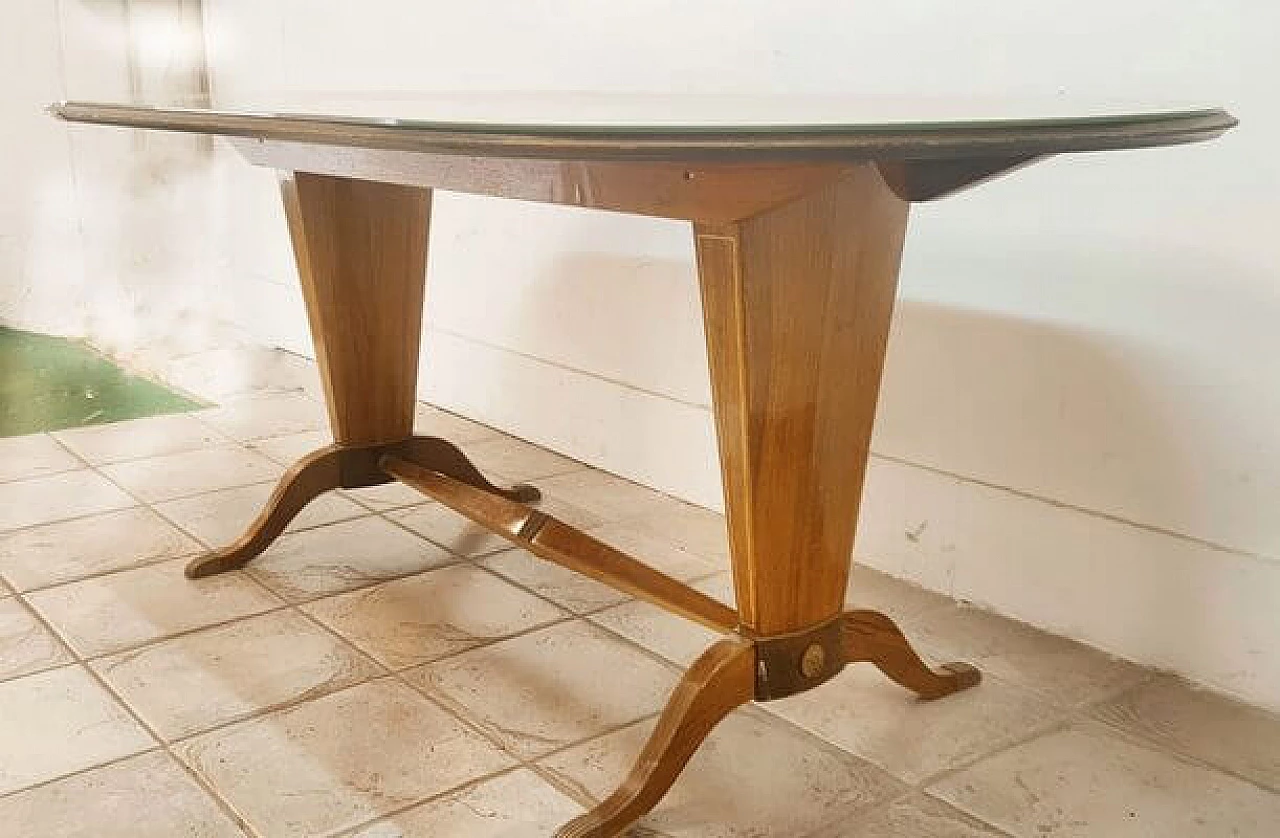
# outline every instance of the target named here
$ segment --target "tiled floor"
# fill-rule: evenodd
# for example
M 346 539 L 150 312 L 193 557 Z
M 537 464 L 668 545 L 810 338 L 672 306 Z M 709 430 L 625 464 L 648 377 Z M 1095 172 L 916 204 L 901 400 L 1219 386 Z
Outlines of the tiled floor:
M 619 782 L 681 672 L 713 638 L 708 632 L 515 550 L 399 486 L 333 494 L 309 508 L 274 547 L 248 570 L 190 583 L 180 573 L 186 557 L 238 534 L 289 461 L 327 440 L 309 369 L 285 357 L 257 356 L 249 377 L 187 375 L 223 405 L 206 411 L 6 440 L 0 448 L 0 834 L 18 836 L 320 836 L 471 838 L 545 836 Z M 934 703 L 920 703 L 866 666 L 852 667 L 820 691 L 736 712 L 715 731 L 663 805 L 630 834 L 662 838 L 936 838 L 1280 835 L 1280 720 L 1074 644 L 980 612 L 859 567 L 850 586 L 850 604 L 887 611 L 935 659 L 970 659 L 988 675 L 980 688 Z M 456 439 L 501 480 L 532 480 L 545 489 L 548 509 L 718 597 L 732 597 L 721 518 L 423 405 L 418 428 Z

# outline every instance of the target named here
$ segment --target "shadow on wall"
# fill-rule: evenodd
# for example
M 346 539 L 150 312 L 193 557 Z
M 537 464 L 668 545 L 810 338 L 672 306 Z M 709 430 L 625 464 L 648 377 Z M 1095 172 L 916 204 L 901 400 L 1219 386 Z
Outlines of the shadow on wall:
M 1175 513 L 1193 506 L 1196 465 L 1192 441 L 1175 438 L 1152 394 L 1152 368 L 1159 364 L 1141 349 L 1113 337 L 979 311 L 902 299 L 895 313 L 873 444 L 875 453 L 998 486 L 1123 516 L 1112 504 L 1121 497 L 1137 497 L 1146 505 Z
M 1272 279 L 1224 254 L 1141 241 L 1115 241 L 1093 236 L 1068 246 L 972 249 L 945 255 L 946 275 L 970 297 L 1026 312 L 1025 316 L 902 298 L 892 331 L 873 449 L 882 454 L 1208 541 L 1242 553 L 1280 556 L 1280 534 L 1272 512 L 1280 500 L 1280 439 L 1273 433 L 1280 411 L 1273 358 L 1280 357 L 1280 295 Z M 924 272 L 910 264 L 908 277 Z M 941 265 L 940 253 L 926 258 Z
M 1243 469 L 1266 469 L 1268 460 L 1242 441 L 1258 438 L 1270 406 L 1246 403 L 1259 393 L 1230 379 L 1237 355 L 1175 336 L 1195 313 L 1208 320 L 1216 313 L 1194 302 L 1195 291 L 1177 269 L 1157 275 L 1099 264 L 1096 255 L 1055 257 L 1047 272 L 1045 253 L 1030 254 L 1021 288 L 1000 289 L 1002 301 L 1033 298 L 1042 303 L 1076 288 L 1063 318 L 1091 324 L 1085 328 L 906 298 L 899 301 L 892 330 L 873 449 L 876 454 L 1247 551 L 1266 539 L 1269 518 L 1258 499 L 1221 497 L 1232 484 L 1241 485 Z M 533 282 L 496 301 L 492 342 L 525 355 L 700 409 L 709 402 L 705 348 L 692 254 L 688 261 L 580 252 L 555 255 Z M 1017 254 L 1000 253 L 975 264 L 958 266 L 957 283 L 972 275 L 1020 277 Z M 596 432 L 655 447 L 628 460 L 655 458 L 664 443 L 641 427 L 596 428 Z M 1109 300 L 1127 308 L 1129 319 L 1166 318 L 1166 334 L 1133 334 L 1124 318 L 1106 310 Z M 717 470 L 713 460 L 685 469 Z M 451 279 L 432 277 L 436 289 Z M 591 460 L 591 451 L 568 451 Z
M 564 322 L 565 312 L 578 310 L 571 329 L 558 330 L 556 353 L 569 358 L 571 364 L 662 396 L 710 407 L 710 386 L 697 277 L 691 253 L 689 261 L 666 258 L 626 257 L 608 253 L 570 252 L 556 255 L 536 293 L 522 299 L 521 315 L 545 324 Z
M 873 449 L 881 456 L 870 471 L 857 553 L 875 566 L 1143 663 L 1173 669 L 1238 695 L 1273 694 L 1249 682 L 1276 677 L 1274 598 L 1280 591 L 1280 568 L 1274 562 L 1171 534 L 1204 535 L 1195 528 L 1219 507 L 1263 505 L 1247 486 L 1225 499 L 1218 483 L 1239 470 L 1240 443 L 1256 416 L 1243 423 L 1235 406 L 1221 403 L 1223 383 L 1153 347 L 1113 335 L 905 299 L 895 318 Z M 924 473 L 911 465 L 923 465 L 959 478 Z M 1115 518 L 1063 508 L 1063 502 Z M 1140 529 L 1114 519 L 1158 527 Z M 959 482 L 976 480 L 998 489 Z M 1245 666 L 1244 655 L 1262 656 Z

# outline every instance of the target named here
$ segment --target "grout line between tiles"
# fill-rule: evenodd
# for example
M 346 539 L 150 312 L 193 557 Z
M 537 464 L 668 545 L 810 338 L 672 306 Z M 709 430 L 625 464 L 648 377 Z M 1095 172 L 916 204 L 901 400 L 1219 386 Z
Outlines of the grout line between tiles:
M 1104 729 L 1106 733 L 1131 744 L 1170 756 L 1184 763 L 1225 775 L 1253 786 L 1271 795 L 1280 796 L 1280 788 L 1270 787 L 1227 766 L 1217 764 L 1161 742 L 1137 729 L 1131 729 L 1103 717 L 1094 715 L 1094 711 L 1117 700 L 1128 693 L 1145 687 L 1161 676 L 1155 673 L 1151 678 L 1106 698 L 1080 706 L 1077 710 L 1076 723 L 1095 725 Z
M 73 664 L 77 659 L 75 652 L 60 634 L 52 630 L 48 623 L 33 605 L 20 596 L 12 597 L 19 607 L 25 611 L 58 645 L 62 651 L 71 656 L 71 660 L 62 660 L 30 670 L 0 677 L 0 684 L 2 684 L 25 677 L 44 673 Z
M 201 548 L 164 556 L 160 556 L 129 565 L 97 571 L 73 578 L 36 586 L 19 591 L 15 589 L 15 594 L 36 593 L 91 579 L 95 579 L 183 558 L 195 557 L 216 548 L 152 505 L 140 502 L 136 506 L 83 516 L 24 528 L 29 529 L 63 523 L 74 520 L 138 509 L 144 509 L 154 514 L 163 522 L 194 541 Z M 281 537 L 307 532 L 334 524 L 343 523 L 372 517 L 378 513 L 363 511 L 358 514 L 320 523 L 297 526 L 291 524 Z M 207 494 L 213 494 L 226 490 L 216 489 L 192 497 L 201 497 Z M 7 535 L 21 530 L 13 530 L 0 535 Z M 269 485 L 265 483 L 249 484 L 254 486 Z M 243 486 L 230 488 L 248 488 Z
M 959 761 L 954 765 L 939 770 L 922 778 L 912 785 L 923 793 L 927 793 L 929 788 L 948 778 L 963 772 L 982 762 L 1014 749 L 1065 730 L 1077 722 L 1074 713 L 1068 713 L 1052 722 L 976 755 Z
M 138 501 L 138 505 L 167 521 L 169 520 L 162 515 L 148 502 L 142 500 L 129 490 L 114 480 L 109 475 L 101 474 L 103 478 L 110 482 L 130 497 Z M 229 623 L 241 618 L 255 615 L 245 614 L 237 617 L 218 621 L 199 628 L 186 630 L 157 638 L 151 638 L 149 642 L 154 642 L 160 640 L 192 633 L 199 630 Z M 240 572 L 239 577 L 247 580 L 269 596 L 279 601 L 283 604 L 287 604 L 287 600 L 249 574 Z M 169 523 L 177 530 L 199 544 L 205 545 L 205 542 L 186 529 L 171 521 Z M 110 653 L 106 653 L 90 657 L 94 659 L 110 654 L 116 654 L 149 644 L 141 643 L 127 648 L 117 649 Z M 65 641 L 78 660 L 83 657 L 66 638 L 62 633 L 55 631 L 56 636 Z M 178 557 L 170 557 L 144 566 L 150 567 L 166 561 L 177 561 Z M 268 613 L 280 608 L 272 608 L 257 613 Z M 66 449 L 74 456 L 83 460 L 76 452 Z M 127 572 L 127 570 L 118 570 L 113 572 Z M 21 595 L 26 602 L 25 592 Z M 37 610 L 34 604 L 31 603 L 33 610 Z M 53 628 L 52 623 L 48 623 L 49 627 Z M 100 575 L 110 575 L 108 572 Z
M 512 773 L 522 770 L 524 766 L 516 764 L 500 770 L 474 778 L 454 787 L 379 814 L 372 818 L 342 829 L 335 833 L 327 833 L 338 838 L 347 838 L 354 835 L 359 831 L 386 820 L 390 820 L 417 808 L 443 801 L 452 797 L 463 795 L 482 784 L 498 779 Z
M 522 758 L 486 732 L 483 728 L 458 713 L 404 677 L 407 672 L 428 664 L 421 664 L 394 671 L 371 656 L 322 621 L 294 606 L 296 611 L 321 630 L 331 635 L 343 644 L 352 648 L 365 657 L 385 674 L 342 688 L 348 689 L 377 680 L 393 680 L 408 688 L 455 721 L 514 760 L 514 764 L 494 772 L 474 778 L 460 785 L 418 800 L 398 809 L 380 814 L 366 821 L 343 830 L 340 834 L 345 835 L 378 821 L 457 792 L 461 789 L 470 787 L 529 765 Z M 493 645 L 487 642 L 484 646 Z
M 915 798 L 928 795 L 914 787 L 904 783 L 904 788 L 897 794 L 879 803 L 865 807 L 857 814 L 864 816 L 868 816 L 902 803 L 910 801 Z M 817 827 L 813 830 L 796 838 L 814 838 L 830 835 L 832 827 L 837 824 L 833 821 Z M 1015 838 L 999 828 L 986 822 L 973 818 L 994 832 L 994 838 Z M 974 818 L 969 814 L 940 799 L 928 796 L 933 801 L 943 806 L 953 809 L 963 817 Z M 914 836 L 903 836 L 903 838 L 914 838 Z
M 237 811 L 205 782 L 203 778 L 171 749 L 158 734 L 133 708 L 74 648 L 66 644 L 75 661 L 67 666 L 77 666 L 86 672 L 114 701 L 164 752 L 190 776 L 193 780 L 236 825 L 250 835 L 255 836 L 259 835 Z M 10 795 L 27 791 L 40 785 L 45 785 L 71 778 L 143 753 L 148 753 L 158 748 L 148 748 L 106 763 L 102 763 L 50 779 L 46 782 L 18 789 L 0 796 L 0 800 Z M 34 614 L 46 629 L 61 639 L 60 635 L 49 621 L 45 620 L 41 614 Z
M 48 470 L 43 470 L 36 473 L 0 479 L 0 486 L 31 480 L 35 480 L 62 475 L 83 470 L 82 464 L 65 468 L 60 467 Z
M 69 773 L 56 776 L 25 786 L 0 793 L 0 802 L 15 797 L 95 771 L 117 765 L 121 763 L 141 756 L 167 750 L 160 744 L 154 744 L 138 751 L 104 761 Z M 80 665 L 72 661 L 61 668 L 73 668 Z M 112 699 L 116 698 L 112 692 Z
M 97 516 L 126 511 L 144 505 L 136 502 L 129 506 L 101 509 L 81 514 L 67 516 L 11 528 L 0 530 L 0 538 L 5 538 L 13 535 L 42 527 L 82 520 Z M 90 471 L 97 472 L 93 468 L 77 469 L 70 472 L 62 472 L 66 474 L 82 471 Z M 129 498 L 135 498 L 130 493 Z
M 203 551 L 193 550 L 176 554 L 150 558 L 136 563 L 115 568 L 96 571 L 85 575 L 40 585 L 18 591 L 16 595 L 23 596 L 44 592 L 76 583 L 149 567 L 169 561 L 193 557 L 199 554 Z M 170 523 L 166 518 L 165 523 Z

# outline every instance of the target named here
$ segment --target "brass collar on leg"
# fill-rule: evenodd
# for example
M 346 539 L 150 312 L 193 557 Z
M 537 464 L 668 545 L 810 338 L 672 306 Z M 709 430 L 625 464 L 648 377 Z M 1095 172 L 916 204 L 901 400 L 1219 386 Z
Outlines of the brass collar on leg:
M 843 669 L 845 662 L 842 640 L 843 615 L 837 615 L 829 620 L 814 627 L 794 633 L 764 637 L 751 637 L 756 653 L 755 699 L 759 701 L 776 700 L 809 690 L 829 680 Z

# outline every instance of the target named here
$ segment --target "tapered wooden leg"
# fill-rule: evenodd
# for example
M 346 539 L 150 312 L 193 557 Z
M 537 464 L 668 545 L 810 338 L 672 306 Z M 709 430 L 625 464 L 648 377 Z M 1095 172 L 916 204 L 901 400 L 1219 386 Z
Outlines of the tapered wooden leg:
M 676 689 L 636 764 L 619 789 L 593 809 L 562 827 L 555 838 L 615 838 L 629 826 L 653 809 L 669 789 L 694 753 L 716 725 L 735 708 L 750 701 L 753 697 L 755 656 L 753 644 L 743 640 L 725 640 L 715 644 L 694 663 Z
M 976 685 L 981 681 L 981 674 L 976 668 L 964 663 L 948 663 L 935 670 L 923 662 L 900 630 L 888 616 L 877 612 L 860 610 L 848 612 L 843 616 L 842 641 L 846 663 L 871 662 L 896 683 L 911 690 L 923 699 L 936 699 Z
M 727 225 L 695 224 L 695 236 L 737 602 L 744 627 L 756 638 L 807 630 L 841 614 L 907 218 L 907 204 L 891 191 L 874 165 L 851 166 L 831 182 L 794 201 Z
M 341 445 L 361 446 L 399 442 L 412 434 L 424 297 L 431 191 L 427 189 L 296 172 L 282 181 L 281 189 L 335 441 Z

